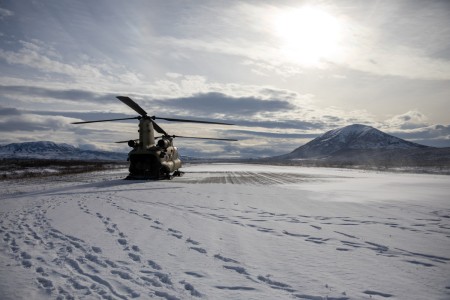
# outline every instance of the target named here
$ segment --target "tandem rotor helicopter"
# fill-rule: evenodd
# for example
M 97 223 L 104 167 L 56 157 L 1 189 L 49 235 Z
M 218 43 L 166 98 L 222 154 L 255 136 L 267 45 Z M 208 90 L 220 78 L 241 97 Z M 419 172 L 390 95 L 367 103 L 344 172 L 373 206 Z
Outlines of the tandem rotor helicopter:
M 171 179 L 175 176 L 182 176 L 183 173 L 179 169 L 183 166 L 177 149 L 173 144 L 173 139 L 177 137 L 182 138 L 189 138 L 211 140 L 238 141 L 234 139 L 194 137 L 184 136 L 170 135 L 158 125 L 155 121 L 157 119 L 176 122 L 183 122 L 224 125 L 235 125 L 230 123 L 204 121 L 173 118 L 165 118 L 153 116 L 148 116 L 147 112 L 129 97 L 123 96 L 117 96 L 118 99 L 140 115 L 135 117 L 113 119 L 75 122 L 71 124 L 80 124 L 115 121 L 135 119 L 139 120 L 139 139 L 119 142 L 117 143 L 127 143 L 132 149 L 127 156 L 130 163 L 129 170 L 130 174 L 125 179 Z M 155 137 L 154 132 L 155 131 L 163 135 L 159 137 Z M 157 143 L 154 142 L 158 139 Z

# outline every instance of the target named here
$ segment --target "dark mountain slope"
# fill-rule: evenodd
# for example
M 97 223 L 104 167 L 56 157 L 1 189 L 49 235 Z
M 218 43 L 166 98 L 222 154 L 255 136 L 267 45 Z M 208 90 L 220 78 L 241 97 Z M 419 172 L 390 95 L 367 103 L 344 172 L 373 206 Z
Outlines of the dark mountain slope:
M 2 146 L 0 146 L 0 158 L 27 159 L 39 159 L 74 160 L 92 160 L 115 161 L 126 161 L 128 154 L 103 151 L 99 151 L 83 150 L 67 144 L 58 144 L 46 141 L 39 141 L 41 142 L 36 142 L 14 143 Z
M 305 164 L 332 166 L 364 165 L 398 167 L 407 166 L 450 166 L 450 148 L 435 148 L 411 142 L 392 136 L 372 127 L 358 124 L 348 126 L 329 131 L 304 145 L 297 148 L 290 153 L 270 158 L 267 160 L 278 161 L 301 161 Z

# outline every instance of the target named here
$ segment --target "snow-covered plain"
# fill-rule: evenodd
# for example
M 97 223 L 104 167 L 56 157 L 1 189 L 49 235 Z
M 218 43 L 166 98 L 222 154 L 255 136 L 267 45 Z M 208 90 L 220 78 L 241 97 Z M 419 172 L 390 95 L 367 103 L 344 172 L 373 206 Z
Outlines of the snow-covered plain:
M 126 170 L 0 182 L 0 299 L 128 299 L 132 298 L 199 299 L 450 299 L 450 176 L 389 173 L 336 169 L 227 164 L 186 166 L 185 176 L 171 181 L 125 181 Z

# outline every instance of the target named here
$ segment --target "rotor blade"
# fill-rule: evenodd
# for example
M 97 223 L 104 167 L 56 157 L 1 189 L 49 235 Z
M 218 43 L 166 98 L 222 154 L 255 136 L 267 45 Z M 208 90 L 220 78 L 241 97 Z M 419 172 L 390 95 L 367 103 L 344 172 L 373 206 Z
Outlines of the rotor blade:
M 184 136 L 172 135 L 168 137 L 177 138 L 185 138 L 198 139 L 213 140 L 230 141 L 239 141 L 235 139 L 218 138 L 212 138 L 200 137 Z
M 226 125 L 234 125 L 234 124 L 219 122 L 204 121 L 198 120 L 181 119 L 175 118 L 166 118 L 153 116 L 150 118 L 155 119 L 159 119 L 168 121 L 181 122 L 201 123 L 205 124 L 209 124 Z
M 138 119 L 141 117 L 130 117 L 128 118 L 124 118 L 112 119 L 100 120 L 88 121 L 74 122 L 70 124 L 84 124 L 88 123 L 103 122 L 115 121 L 124 120 Z
M 117 96 L 118 99 L 131 108 L 135 111 L 142 116 L 146 116 L 147 114 L 144 109 L 143 109 L 135 102 L 130 98 L 126 96 Z
M 114 143 L 127 143 L 131 140 L 128 140 L 124 141 L 118 141 Z M 136 140 L 136 139 L 132 141 L 138 141 L 138 139 Z
M 164 131 L 157 123 L 152 120 L 154 130 L 158 132 L 159 133 L 164 134 L 162 135 L 168 136 L 167 132 Z

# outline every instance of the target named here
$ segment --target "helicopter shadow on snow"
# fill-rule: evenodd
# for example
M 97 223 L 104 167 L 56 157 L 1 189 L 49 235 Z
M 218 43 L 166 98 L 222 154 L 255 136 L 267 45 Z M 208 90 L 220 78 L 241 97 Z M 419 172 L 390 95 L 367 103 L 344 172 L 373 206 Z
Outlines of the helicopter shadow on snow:
M 92 194 L 98 194 L 104 192 L 115 192 L 142 191 L 146 191 L 166 189 L 181 189 L 186 187 L 180 186 L 154 186 L 159 182 L 156 180 L 133 180 L 116 179 L 112 180 L 107 180 L 100 182 L 82 184 L 74 186 L 69 189 L 61 190 L 57 192 L 48 195 L 69 195 Z M 95 190 L 83 191 L 77 191 L 80 189 L 93 189 Z M 125 187 L 121 189 L 116 187 Z

